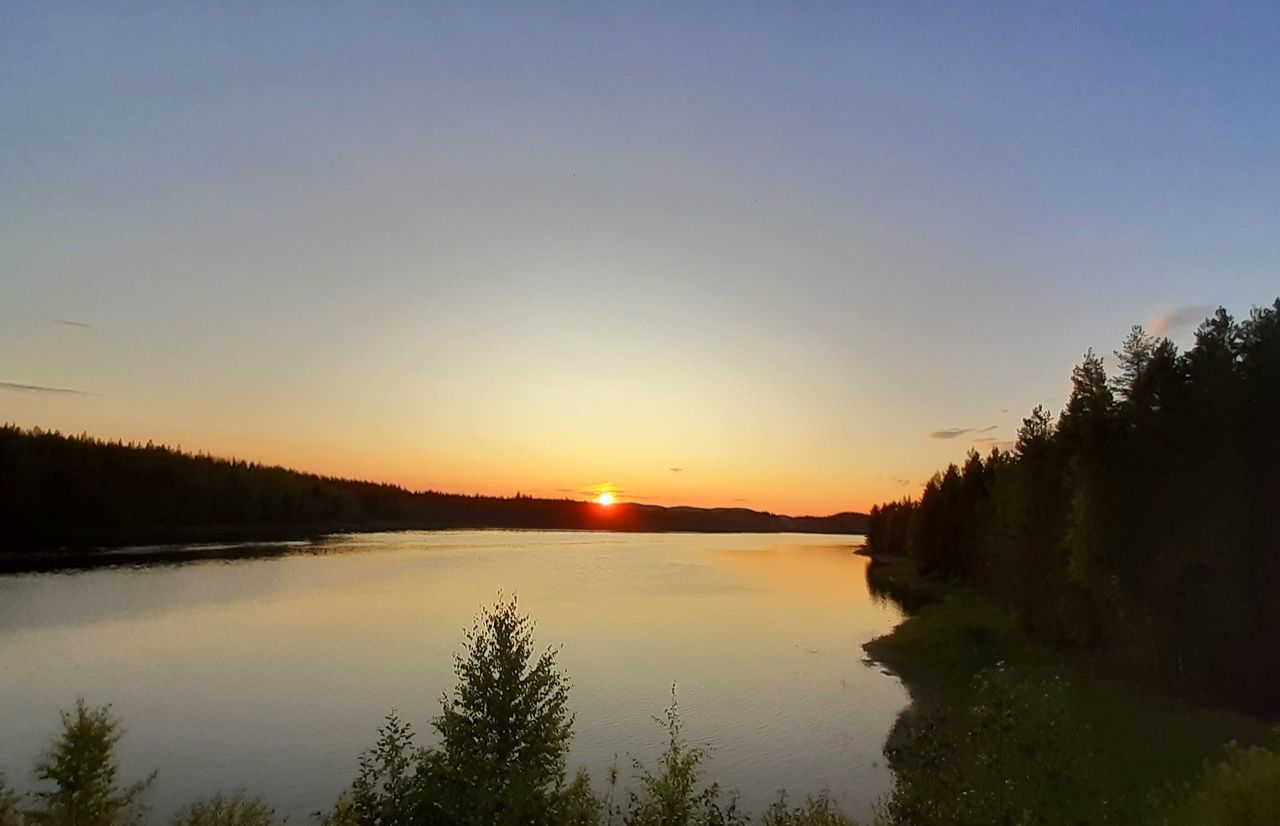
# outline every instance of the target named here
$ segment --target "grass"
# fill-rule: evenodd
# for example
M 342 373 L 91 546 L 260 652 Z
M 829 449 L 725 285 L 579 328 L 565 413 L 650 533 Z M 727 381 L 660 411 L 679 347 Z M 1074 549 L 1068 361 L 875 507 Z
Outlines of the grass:
M 1020 738 L 1037 760 L 1036 745 L 1052 738 L 1060 768 L 1045 767 L 1044 776 L 1070 770 L 1080 795 L 1094 798 L 1095 807 L 1084 811 L 1085 822 L 1137 822 L 1148 818 L 1153 794 L 1198 777 L 1208 761 L 1220 761 L 1230 740 L 1247 745 L 1275 743 L 1275 733 L 1267 722 L 1229 711 L 1200 708 L 1100 672 L 1092 663 L 1029 639 L 1004 609 L 968 591 L 922 580 L 907 562 L 893 560 L 874 564 L 873 587 L 902 600 L 911 615 L 891 633 L 865 644 L 868 656 L 901 677 L 912 696 L 913 705 L 895 727 L 886 748 L 896 771 L 917 798 L 955 794 L 972 784 L 990 783 L 990 767 L 1007 758 L 1004 778 L 1024 776 L 1031 784 L 1036 771 L 1021 772 L 1017 755 L 980 755 L 984 746 L 980 733 L 992 720 L 992 698 L 977 687 L 991 684 L 984 676 L 999 672 L 1005 705 L 1000 737 L 988 743 L 993 752 Z M 929 754 L 967 765 L 972 753 L 973 772 L 988 772 L 985 781 L 963 766 L 954 778 L 937 779 L 936 768 L 916 756 Z

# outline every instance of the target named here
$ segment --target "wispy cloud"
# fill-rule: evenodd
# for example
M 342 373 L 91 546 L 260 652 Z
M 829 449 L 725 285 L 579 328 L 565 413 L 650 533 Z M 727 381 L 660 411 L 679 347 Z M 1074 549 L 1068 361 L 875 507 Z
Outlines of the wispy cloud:
M 1147 332 L 1154 336 L 1165 336 L 1189 329 L 1213 313 L 1214 308 L 1204 305 L 1186 305 L 1159 309 L 1148 321 L 1146 327 Z
M 683 468 L 679 467 L 670 467 L 669 471 L 674 473 L 678 473 L 683 471 Z
M 93 395 L 87 391 L 75 389 L 55 387 L 0 381 L 0 390 L 23 393 L 70 395 Z
M 64 319 L 51 319 L 52 323 L 59 325 L 81 329 L 90 330 L 94 329 L 93 325 L 83 322 Z
M 927 438 L 934 439 L 949 440 L 957 438 L 966 434 L 973 433 L 978 434 L 991 432 L 997 429 L 999 425 L 991 425 L 981 428 L 968 427 L 962 428 L 947 428 L 931 432 L 927 434 Z

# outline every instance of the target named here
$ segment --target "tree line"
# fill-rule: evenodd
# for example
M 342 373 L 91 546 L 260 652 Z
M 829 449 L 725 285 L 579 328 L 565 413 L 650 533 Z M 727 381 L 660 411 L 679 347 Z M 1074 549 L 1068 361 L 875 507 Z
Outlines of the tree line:
M 0 551 L 219 540 L 283 538 L 341 530 L 477 528 L 589 529 L 644 531 L 791 531 L 857 533 L 865 528 L 865 514 L 846 513 L 830 517 L 789 517 L 741 508 L 673 508 L 627 503 L 605 509 L 589 502 L 518 495 L 511 497 L 473 496 L 428 491 L 415 493 L 398 486 L 322 476 L 242 461 L 188 453 L 165 446 L 110 441 L 5 425 L 0 433 Z
M 1280 430 L 1280 301 L 1237 321 L 1221 307 L 1198 327 L 1192 348 L 1182 352 L 1169 340 L 1133 327 L 1114 357 L 1114 376 L 1108 376 L 1102 359 L 1090 350 L 1072 372 L 1070 398 L 1056 419 L 1038 405 L 1023 422 L 1011 451 L 993 449 L 986 458 L 971 450 L 963 465 L 952 465 L 932 477 L 918 496 L 872 508 L 867 542 L 873 553 L 911 557 L 924 575 L 973 587 L 1010 608 L 1025 629 L 1040 639 L 1096 653 L 1107 664 L 1134 670 L 1197 698 L 1266 714 L 1280 710 L 1280 599 Z

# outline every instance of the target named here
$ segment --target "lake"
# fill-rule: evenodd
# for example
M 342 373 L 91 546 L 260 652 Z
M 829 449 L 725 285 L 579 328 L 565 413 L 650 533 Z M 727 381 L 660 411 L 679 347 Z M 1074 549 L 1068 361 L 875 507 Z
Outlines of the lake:
M 708 775 L 740 793 L 745 806 L 757 813 L 785 786 L 793 800 L 826 789 L 851 816 L 866 818 L 892 781 L 881 751 L 890 727 L 909 699 L 899 680 L 864 662 L 862 643 L 891 629 L 902 617 L 895 608 L 872 599 L 865 581 L 866 559 L 852 554 L 861 537 L 790 535 L 627 534 L 564 532 L 468 531 L 344 535 L 296 545 L 294 553 L 269 558 L 0 576 L 0 768 L 20 790 L 30 788 L 30 765 L 59 728 L 58 709 L 72 707 L 78 694 L 94 705 L 109 703 L 128 729 L 120 746 L 123 782 L 159 770 L 149 795 L 153 820 L 167 819 L 182 803 L 225 789 L 261 794 L 296 823 L 331 802 L 355 775 L 357 758 L 390 708 L 414 724 L 421 743 L 434 743 L 430 722 L 453 683 L 452 657 L 478 610 L 508 593 L 536 620 L 539 644 L 562 646 L 558 660 L 572 679 L 571 708 L 577 713 L 570 766 L 586 765 L 599 780 L 615 761 L 624 780 L 631 778 L 633 756 L 653 765 L 666 733 L 654 720 L 669 704 L 674 684 L 688 740 L 714 749 Z

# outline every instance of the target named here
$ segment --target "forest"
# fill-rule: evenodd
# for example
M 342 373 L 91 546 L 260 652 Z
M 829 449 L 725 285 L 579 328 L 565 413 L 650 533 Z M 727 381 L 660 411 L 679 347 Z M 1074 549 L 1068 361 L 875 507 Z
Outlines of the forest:
M 918 496 L 873 507 L 868 524 L 868 548 L 875 555 L 910 558 L 926 578 L 972 589 L 1009 610 L 1029 636 L 1089 658 L 1107 670 L 1135 677 L 1193 700 L 1265 715 L 1280 712 L 1280 602 L 1274 596 L 1280 592 L 1280 302 L 1254 309 L 1240 322 L 1220 308 L 1196 329 L 1193 345 L 1183 353 L 1170 341 L 1134 327 L 1114 354 L 1113 376 L 1108 376 L 1103 359 L 1090 350 L 1072 372 L 1070 396 L 1058 417 L 1037 406 L 1023 422 L 1011 451 L 971 452 L 962 466 L 952 465 L 932 477 Z
M 163 543 L 290 538 L 340 531 L 408 529 L 497 528 L 650 531 L 862 533 L 866 515 L 850 512 L 827 517 L 791 517 L 741 508 L 666 507 L 625 502 L 606 508 L 578 500 L 536 498 L 519 494 L 512 497 L 473 496 L 429 491 L 416 493 L 394 485 L 332 478 L 237 460 L 187 453 L 164 446 L 116 442 L 7 425 L 0 428 L 0 520 L 7 528 L 0 536 L 0 552 Z

